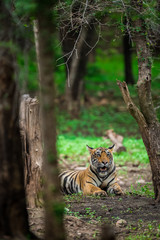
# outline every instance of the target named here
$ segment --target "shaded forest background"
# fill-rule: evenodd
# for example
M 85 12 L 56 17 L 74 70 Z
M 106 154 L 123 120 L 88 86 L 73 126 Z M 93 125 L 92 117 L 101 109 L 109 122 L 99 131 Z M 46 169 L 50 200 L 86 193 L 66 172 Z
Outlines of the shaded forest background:
M 21 148 L 16 148 L 14 136 L 19 144 L 18 111 L 19 103 L 17 91 L 19 84 L 20 94 L 28 94 L 32 97 L 39 96 L 43 122 L 42 128 L 44 148 L 44 174 L 48 177 L 45 182 L 44 194 L 46 214 L 46 239 L 52 239 L 52 234 L 57 234 L 57 239 L 64 238 L 64 234 L 54 229 L 62 229 L 63 224 L 62 219 L 64 211 L 64 205 L 60 201 L 57 162 L 60 170 L 67 168 L 74 169 L 88 166 L 88 153 L 86 149 L 86 145 L 96 148 L 100 146 L 105 147 L 110 145 L 111 141 L 108 136 L 108 130 L 112 131 L 123 136 L 123 144 L 126 150 L 114 154 L 121 181 L 127 194 L 135 194 L 160 201 L 160 160 L 159 155 L 160 86 L 159 9 L 159 1 L 147 2 L 132 0 L 130 5 L 130 1 L 107 1 L 106 5 L 101 1 L 40 1 L 29 1 L 25 4 L 20 0 L 0 4 L 1 16 L 4 27 L 0 33 L 1 41 L 0 49 L 2 66 L 0 81 L 2 81 L 0 95 L 2 101 L 1 118 L 5 131 L 1 127 L 0 145 L 2 154 L 0 160 L 3 166 L 0 180 L 2 193 L 6 192 L 2 181 L 10 187 L 8 192 L 13 200 L 18 194 L 17 186 L 21 182 L 22 207 L 19 212 L 23 220 L 21 225 L 14 229 L 12 225 L 16 212 L 11 216 L 7 215 L 6 226 L 3 222 L 3 215 L 0 220 L 0 236 L 16 234 L 30 234 L 31 238 L 36 239 L 30 232 L 28 225 L 23 186 L 23 178 Z M 7 206 L 3 212 L 4 217 L 10 211 L 7 209 L 16 209 L 15 202 L 8 204 L 8 194 L 2 194 L 0 207 Z M 139 176 L 133 176 L 127 185 L 125 180 L 134 170 L 129 167 L 140 169 Z M 66 214 L 76 216 L 75 210 L 69 204 L 65 209 Z M 141 175 L 141 169 L 148 169 L 147 176 Z M 153 176 L 153 187 L 151 181 L 151 172 L 149 166 L 149 160 Z M 7 90 L 7 83 L 11 85 L 11 91 Z M 12 182 L 12 178 L 16 180 L 10 185 L 5 183 Z M 10 66 L 8 73 L 5 66 Z M 128 201 L 128 197 L 124 197 L 124 201 Z M 20 162 L 21 170 L 17 167 Z M 5 163 L 12 162 L 10 166 Z M 14 158 L 19 160 L 14 162 Z M 66 198 L 66 202 L 71 200 Z M 7 149 L 11 149 L 10 153 Z
M 57 12 L 57 31 L 52 42 L 56 59 L 53 59 L 56 91 L 58 139 L 66 140 L 62 151 L 67 152 L 69 142 L 76 138 L 83 142 L 86 138 L 102 137 L 107 129 L 112 129 L 117 133 L 122 134 L 126 139 L 126 144 L 133 147 L 127 143 L 135 139 L 140 138 L 139 130 L 135 121 L 127 112 L 118 86 L 116 80 L 128 81 L 131 94 L 137 104 L 138 102 L 136 95 L 136 87 L 138 76 L 138 63 L 134 41 L 128 33 L 126 33 L 125 20 L 122 19 L 122 12 L 117 13 L 115 7 L 102 12 L 96 12 L 99 21 L 93 21 L 86 31 L 90 31 L 90 38 L 92 38 L 92 43 L 88 42 L 83 39 L 84 49 L 84 54 L 80 54 L 78 58 L 82 57 L 82 61 L 84 66 L 77 70 L 76 80 L 82 82 L 81 88 L 77 94 L 80 104 L 76 110 L 76 113 L 70 113 L 66 100 L 66 80 L 72 76 L 67 77 L 65 53 L 65 44 L 72 50 L 73 46 L 72 40 L 75 43 L 79 26 L 75 26 L 76 31 L 71 30 L 63 18 L 61 19 Z M 30 3 L 23 5 L 21 1 L 16 1 L 15 9 L 16 13 L 15 19 L 18 23 L 23 34 L 19 36 L 17 40 L 19 44 L 16 50 L 18 67 L 19 71 L 18 78 L 23 93 L 27 92 L 32 96 L 38 95 L 38 72 L 36 58 L 35 44 L 32 18 L 30 19 L 27 13 L 31 13 L 34 8 L 34 4 Z M 154 105 L 157 113 L 159 119 L 160 115 L 159 107 L 160 103 L 159 94 L 160 85 L 159 62 L 159 48 L 157 42 L 152 49 L 153 54 L 152 63 L 152 92 Z M 68 38 L 62 39 L 62 30 L 64 31 L 65 23 L 68 28 Z M 156 2 L 151 4 L 148 17 L 150 16 Z M 65 3 L 63 8 L 63 1 L 59 11 L 65 11 Z M 82 151 L 84 151 L 86 142 L 90 140 L 85 140 Z M 69 148 L 71 152 L 74 147 L 74 143 Z M 130 59 L 126 62 L 126 56 Z M 63 141 L 59 141 L 60 146 Z M 125 73 L 128 69 L 129 74 Z M 141 148 L 143 145 L 140 140 Z M 144 161 L 147 162 L 146 158 Z

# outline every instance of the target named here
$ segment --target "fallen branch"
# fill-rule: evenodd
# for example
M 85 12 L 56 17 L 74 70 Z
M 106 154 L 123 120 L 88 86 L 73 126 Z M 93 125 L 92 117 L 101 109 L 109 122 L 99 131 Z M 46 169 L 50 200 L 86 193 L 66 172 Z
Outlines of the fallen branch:
M 107 137 L 111 140 L 114 145 L 115 143 L 115 151 L 118 152 L 126 151 L 126 149 L 123 145 L 122 143 L 123 141 L 123 137 L 120 135 L 116 134 L 113 130 L 114 129 L 109 129 L 111 130 L 107 130 L 106 133 Z

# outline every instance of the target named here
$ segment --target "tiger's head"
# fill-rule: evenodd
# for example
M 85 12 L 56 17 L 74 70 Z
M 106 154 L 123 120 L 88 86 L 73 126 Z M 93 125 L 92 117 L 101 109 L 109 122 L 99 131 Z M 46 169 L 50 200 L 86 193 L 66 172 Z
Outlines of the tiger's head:
M 113 159 L 113 155 L 112 153 L 115 145 L 112 146 L 108 148 L 98 147 L 100 148 L 92 148 L 87 145 L 87 147 L 89 151 L 91 156 L 90 163 L 93 169 L 97 172 L 100 177 L 105 177 L 107 175 L 111 168 L 114 164 Z

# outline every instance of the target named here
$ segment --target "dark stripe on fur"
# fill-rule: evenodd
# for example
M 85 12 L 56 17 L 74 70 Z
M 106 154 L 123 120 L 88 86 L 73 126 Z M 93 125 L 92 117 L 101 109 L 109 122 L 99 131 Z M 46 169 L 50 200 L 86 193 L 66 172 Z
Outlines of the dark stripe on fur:
M 66 188 L 66 184 L 68 177 L 69 176 L 66 176 L 63 181 L 63 192 L 66 194 L 68 194 L 68 192 Z
M 69 189 L 71 193 L 74 193 L 73 183 L 74 179 L 72 177 L 71 183 L 70 181 Z
M 91 185 L 96 186 L 91 182 L 86 181 L 86 183 L 93 184 Z
M 77 177 L 79 173 L 78 171 L 77 173 L 74 180 L 74 189 L 76 189 L 77 184 L 76 183 Z
M 112 171 L 103 179 L 103 181 L 107 179 L 115 170 L 116 168 L 114 164 L 114 167 Z
M 94 173 L 94 171 L 91 167 L 90 165 L 90 169 L 92 173 L 96 176 L 98 180 L 102 183 L 102 181 L 99 177 L 95 171 Z
M 82 191 L 82 184 L 80 179 L 80 191 Z
M 115 178 L 111 179 L 105 188 L 102 189 L 105 191 L 107 191 L 109 187 L 109 184 L 116 178 L 114 177 Z
M 75 173 L 71 172 L 70 174 L 65 177 L 64 176 L 63 185 L 63 190 L 65 194 L 69 194 L 69 192 L 67 188 L 66 189 L 66 184 L 68 179 L 72 174 L 72 176 L 76 173 L 74 172 Z
M 95 179 L 89 175 L 86 175 L 93 180 L 96 184 L 98 187 L 98 185 Z
M 69 171 L 64 171 L 66 172 L 62 172 L 59 176 L 60 178 L 68 172 Z
M 69 190 L 71 193 L 75 193 L 73 186 L 73 184 L 74 178 L 73 178 L 76 173 L 75 171 L 70 178 L 71 180 L 69 186 Z

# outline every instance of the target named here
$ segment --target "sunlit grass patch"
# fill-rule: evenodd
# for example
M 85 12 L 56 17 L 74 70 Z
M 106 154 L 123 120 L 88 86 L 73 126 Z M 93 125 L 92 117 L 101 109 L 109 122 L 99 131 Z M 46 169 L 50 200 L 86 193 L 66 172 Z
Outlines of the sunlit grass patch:
M 85 137 L 81 136 L 79 137 L 72 135 L 60 135 L 59 134 L 57 143 L 58 151 L 59 154 L 62 154 L 68 158 L 71 162 L 73 161 L 83 163 L 88 162 L 87 158 L 88 160 L 89 153 L 87 149 L 86 145 L 88 145 L 91 147 L 96 148 L 101 146 L 102 147 L 109 147 L 111 143 L 109 140 L 105 141 L 101 138 L 93 137 Z
M 127 150 L 126 152 L 116 153 L 114 157 L 116 163 L 121 164 L 119 163 L 132 162 L 147 163 L 149 162 L 147 153 L 143 142 L 142 139 L 128 138 L 124 138 L 124 139 L 123 143 Z
M 89 146 L 94 148 L 101 147 L 108 147 L 112 144 L 110 140 L 108 139 L 105 140 L 101 137 L 93 137 L 79 136 L 79 137 L 72 135 L 59 135 L 57 141 L 58 153 L 63 155 L 67 157 L 68 161 L 72 162 L 74 161 L 80 164 L 81 163 L 87 163 L 88 161 L 89 154 L 86 145 L 90 145 Z M 123 143 L 127 150 L 126 152 L 116 153 L 114 153 L 114 159 L 116 164 L 121 164 L 127 162 L 133 162 L 148 163 L 148 158 L 142 139 L 126 138 L 124 138 L 124 142 Z

